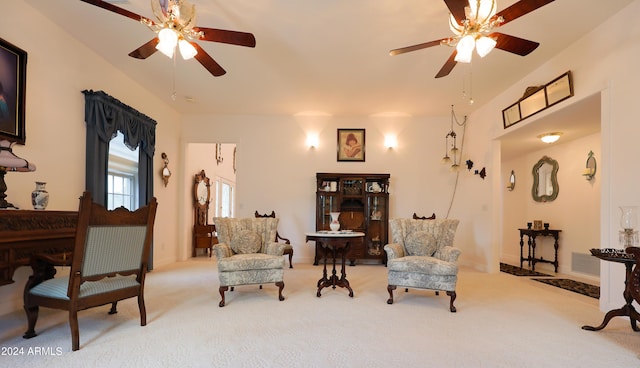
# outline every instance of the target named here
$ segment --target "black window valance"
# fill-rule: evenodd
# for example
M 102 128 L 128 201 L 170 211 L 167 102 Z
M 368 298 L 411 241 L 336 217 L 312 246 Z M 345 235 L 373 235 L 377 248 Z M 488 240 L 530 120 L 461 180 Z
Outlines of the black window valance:
M 138 146 L 148 157 L 153 157 L 155 148 L 155 133 L 156 121 L 102 91 L 85 90 L 81 92 L 85 95 L 85 121 L 88 127 L 91 125 L 100 140 L 107 143 L 116 136 L 118 131 L 123 132 L 125 145 L 133 150 Z

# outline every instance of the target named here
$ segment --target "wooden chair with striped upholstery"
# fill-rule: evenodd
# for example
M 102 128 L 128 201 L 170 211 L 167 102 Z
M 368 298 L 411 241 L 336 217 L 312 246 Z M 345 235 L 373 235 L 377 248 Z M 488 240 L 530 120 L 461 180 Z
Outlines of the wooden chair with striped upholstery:
M 68 311 L 72 340 L 72 350 L 79 350 L 79 340 L 78 311 L 94 307 L 111 304 L 110 314 L 117 313 L 116 305 L 118 301 L 137 296 L 142 326 L 146 325 L 146 312 L 143 294 L 150 253 L 157 202 L 154 197 L 147 206 L 131 212 L 123 207 L 113 210 L 109 210 L 93 202 L 90 193 L 85 192 L 81 198 L 73 253 L 67 256 L 37 255 L 31 259 L 33 274 L 29 279 L 24 290 L 24 307 L 28 322 L 28 328 L 23 337 L 31 338 L 36 336 L 35 328 L 40 306 Z M 69 276 L 55 277 L 55 265 L 70 265 Z

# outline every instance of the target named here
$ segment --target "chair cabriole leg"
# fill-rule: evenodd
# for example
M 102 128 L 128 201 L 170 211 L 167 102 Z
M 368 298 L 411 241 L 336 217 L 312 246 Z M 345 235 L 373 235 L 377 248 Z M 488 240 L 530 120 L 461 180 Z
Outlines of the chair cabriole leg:
M 457 312 L 456 311 L 456 309 L 454 305 L 454 302 L 457 296 L 455 291 L 447 291 L 446 293 L 449 297 L 450 295 L 450 311 L 453 313 Z
M 389 299 L 387 300 L 387 304 L 393 304 L 393 290 L 397 289 L 395 285 L 388 285 L 387 289 L 389 294 Z
M 227 286 L 220 286 L 219 291 L 220 294 L 222 299 L 221 300 L 219 304 L 219 307 L 224 307 L 225 305 L 225 291 L 226 291 L 230 288 Z
M 278 281 L 280 282 L 276 282 L 275 285 L 278 286 L 279 290 L 279 300 L 282 301 L 285 299 L 282 293 L 284 286 L 284 282 L 282 281 Z

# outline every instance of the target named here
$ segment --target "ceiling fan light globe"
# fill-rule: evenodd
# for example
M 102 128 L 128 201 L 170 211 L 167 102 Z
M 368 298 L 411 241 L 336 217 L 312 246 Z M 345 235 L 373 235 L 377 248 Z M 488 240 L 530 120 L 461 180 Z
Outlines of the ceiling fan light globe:
M 197 55 L 197 51 L 194 46 L 184 39 L 181 39 L 178 44 L 179 50 L 181 55 L 184 60 L 188 60 L 196 56 Z
M 457 53 L 454 61 L 465 63 L 470 63 L 472 58 L 472 53 L 475 47 L 475 40 L 472 35 L 467 35 L 460 39 L 456 47 Z
M 497 43 L 494 39 L 485 36 L 481 36 L 480 38 L 476 40 L 475 44 L 476 50 L 477 52 L 480 57 L 484 57 L 490 53 L 493 50 Z
M 158 32 L 159 42 L 155 48 L 167 56 L 167 57 L 172 58 L 175 50 L 176 45 L 178 41 L 178 36 L 174 30 L 168 28 L 164 28 Z
M 496 14 L 497 6 L 495 0 L 469 0 L 469 8 L 468 19 L 472 20 L 476 23 L 482 24 L 488 21 L 492 17 Z

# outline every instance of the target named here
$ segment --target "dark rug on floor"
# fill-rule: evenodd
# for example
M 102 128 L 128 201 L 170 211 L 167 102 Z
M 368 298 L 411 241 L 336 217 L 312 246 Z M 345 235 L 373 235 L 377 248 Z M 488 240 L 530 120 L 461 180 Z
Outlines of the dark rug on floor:
M 535 271 L 533 271 L 523 268 L 518 267 L 503 263 L 500 263 L 500 271 L 503 272 L 511 274 L 517 276 L 552 276 L 547 274 L 546 274 Z
M 585 295 L 594 298 L 599 299 L 600 293 L 600 287 L 573 280 L 569 279 L 559 279 L 533 278 L 533 280 L 544 283 L 561 288 L 567 290 Z

